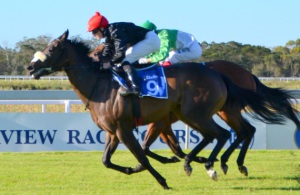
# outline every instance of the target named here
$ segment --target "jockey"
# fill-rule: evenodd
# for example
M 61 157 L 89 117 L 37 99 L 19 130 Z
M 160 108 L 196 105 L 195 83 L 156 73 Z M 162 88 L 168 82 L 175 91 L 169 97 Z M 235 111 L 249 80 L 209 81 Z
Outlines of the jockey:
M 132 63 L 149 54 L 158 50 L 160 46 L 160 40 L 155 32 L 141 27 L 134 24 L 125 22 L 109 23 L 107 19 L 102 15 L 98 12 L 96 12 L 95 15 L 90 18 L 88 22 L 88 32 L 92 32 L 92 34 L 95 38 L 99 40 L 106 37 L 104 44 L 105 44 L 103 51 L 98 54 L 104 68 L 109 68 L 111 62 L 114 64 L 120 64 L 127 75 L 130 83 L 130 88 L 126 90 L 125 89 L 120 92 L 120 95 L 125 96 L 132 94 L 136 95 L 140 95 L 140 88 L 135 69 L 131 65 Z
M 156 25 L 152 23 L 147 20 L 141 26 L 149 30 L 152 30 L 157 33 L 161 41 L 161 43 L 159 51 L 153 53 L 143 58 L 139 59 L 139 64 L 153 63 L 160 62 L 161 65 L 170 65 L 176 63 L 186 62 L 196 60 L 200 58 L 202 54 L 202 49 L 196 38 L 192 35 L 178 30 L 164 29 L 157 30 Z

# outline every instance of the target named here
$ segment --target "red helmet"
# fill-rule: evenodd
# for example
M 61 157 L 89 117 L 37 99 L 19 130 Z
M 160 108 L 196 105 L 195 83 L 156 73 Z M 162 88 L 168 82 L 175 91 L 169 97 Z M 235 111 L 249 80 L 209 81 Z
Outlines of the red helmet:
M 98 12 L 96 12 L 94 16 L 89 19 L 88 24 L 88 32 L 90 32 L 95 29 L 101 27 L 99 28 L 104 28 L 108 26 L 108 22 L 109 23 L 107 19 Z

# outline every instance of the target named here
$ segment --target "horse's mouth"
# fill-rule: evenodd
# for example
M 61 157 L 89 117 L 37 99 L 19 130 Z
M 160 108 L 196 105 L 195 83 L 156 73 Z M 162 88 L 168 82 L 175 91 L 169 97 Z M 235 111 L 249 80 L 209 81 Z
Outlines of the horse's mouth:
M 29 67 L 26 69 L 31 70 L 29 73 L 33 78 L 37 80 L 41 78 L 40 77 L 50 74 L 49 70 L 43 68 L 38 70 L 35 70 Z

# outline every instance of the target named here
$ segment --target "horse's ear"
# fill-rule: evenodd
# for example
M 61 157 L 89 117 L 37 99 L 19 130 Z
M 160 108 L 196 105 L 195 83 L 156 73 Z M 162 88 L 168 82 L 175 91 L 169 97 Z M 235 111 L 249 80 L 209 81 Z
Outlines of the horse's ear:
M 68 29 L 58 38 L 63 41 L 67 40 L 69 33 Z

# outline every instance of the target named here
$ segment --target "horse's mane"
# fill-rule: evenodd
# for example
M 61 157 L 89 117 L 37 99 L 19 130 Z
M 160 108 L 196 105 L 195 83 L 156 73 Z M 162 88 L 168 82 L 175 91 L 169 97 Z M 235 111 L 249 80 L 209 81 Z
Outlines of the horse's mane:
M 75 38 L 68 41 L 74 46 L 76 50 L 79 54 L 80 55 L 86 59 L 89 59 L 89 61 L 93 61 L 92 60 L 89 56 L 89 54 L 92 50 L 89 44 L 88 46 L 88 43 L 84 42 L 83 41 L 78 39 L 79 38 Z
M 92 50 L 91 46 L 87 43 L 83 41 L 78 39 L 79 38 L 75 38 L 75 39 L 68 40 L 74 47 L 75 49 L 81 57 L 85 60 L 86 60 L 87 64 L 91 66 L 95 71 L 99 71 L 100 72 L 105 73 L 109 76 L 111 77 L 111 71 L 108 69 L 101 69 L 99 65 L 100 65 L 99 62 L 95 62 L 89 55 L 90 54 Z

